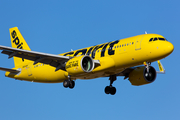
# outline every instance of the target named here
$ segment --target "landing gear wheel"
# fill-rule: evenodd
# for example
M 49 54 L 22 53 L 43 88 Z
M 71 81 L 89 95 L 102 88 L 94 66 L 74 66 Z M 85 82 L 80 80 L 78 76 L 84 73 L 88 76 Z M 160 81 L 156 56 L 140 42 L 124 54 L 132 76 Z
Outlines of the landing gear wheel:
M 109 94 L 114 95 L 116 92 L 116 88 L 112 86 L 113 82 L 117 79 L 116 76 L 117 75 L 110 75 L 109 79 L 110 81 L 110 85 L 105 87 L 105 90 L 104 90 L 106 94 Z
M 70 89 L 73 89 L 75 85 L 75 82 L 74 81 L 70 81 L 69 86 Z
M 106 94 L 110 94 L 111 89 L 110 86 L 106 86 L 105 88 L 105 92 Z
M 106 86 L 105 89 L 105 93 L 108 94 L 114 95 L 116 92 L 116 88 L 111 86 Z
M 110 94 L 113 95 L 116 93 L 116 88 L 115 87 L 111 87 L 111 89 Z
M 65 88 L 69 87 L 70 83 L 70 81 L 68 80 L 64 80 L 63 85 Z

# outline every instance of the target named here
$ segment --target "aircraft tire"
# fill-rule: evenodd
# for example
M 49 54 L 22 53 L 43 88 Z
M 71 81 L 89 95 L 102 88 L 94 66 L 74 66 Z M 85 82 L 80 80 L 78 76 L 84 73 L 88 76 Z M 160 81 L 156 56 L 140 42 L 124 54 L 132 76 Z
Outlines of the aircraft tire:
M 106 86 L 105 88 L 105 92 L 106 94 L 110 94 L 111 89 L 110 86 Z
M 116 93 L 116 88 L 115 87 L 111 87 L 110 94 L 113 95 Z
M 74 81 L 70 81 L 69 84 L 69 88 L 72 89 L 74 88 L 75 84 L 75 82 Z
M 68 80 L 64 80 L 63 85 L 65 88 L 69 87 L 70 83 L 70 81 Z
M 106 86 L 105 89 L 105 93 L 108 94 L 114 95 L 116 92 L 116 88 L 111 86 Z

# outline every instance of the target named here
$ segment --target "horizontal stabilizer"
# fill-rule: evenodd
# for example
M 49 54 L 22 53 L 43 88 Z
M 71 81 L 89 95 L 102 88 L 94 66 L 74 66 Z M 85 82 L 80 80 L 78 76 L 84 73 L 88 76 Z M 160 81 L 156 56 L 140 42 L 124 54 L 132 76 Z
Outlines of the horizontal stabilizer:
M 13 73 L 17 73 L 21 71 L 13 69 L 5 68 L 0 67 L 0 70 L 5 71 L 6 71 Z

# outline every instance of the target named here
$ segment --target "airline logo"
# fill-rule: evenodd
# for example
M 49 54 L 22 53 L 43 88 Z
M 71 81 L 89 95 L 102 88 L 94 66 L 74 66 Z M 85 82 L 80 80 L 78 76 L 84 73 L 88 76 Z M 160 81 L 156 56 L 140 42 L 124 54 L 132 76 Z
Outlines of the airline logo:
M 20 41 L 15 30 L 11 33 L 12 39 L 13 37 L 13 42 L 17 47 L 19 49 L 23 49 L 23 45 L 22 47 L 23 43 L 24 42 L 20 42 Z
M 99 56 L 104 57 L 105 55 L 105 51 L 107 48 L 109 44 L 108 53 L 108 55 L 114 55 L 115 54 L 115 50 L 111 49 L 113 48 L 115 44 L 118 44 L 120 40 L 118 40 L 108 43 L 103 44 L 91 47 L 92 48 L 86 49 L 87 48 L 79 50 L 75 52 L 72 51 L 64 54 L 64 56 L 71 55 L 75 56 L 79 54 L 80 52 L 82 56 L 83 55 L 86 55 L 84 54 L 88 55 L 92 55 L 91 56 L 94 60 L 96 52 L 96 51 L 101 48 L 102 48 L 101 55 Z

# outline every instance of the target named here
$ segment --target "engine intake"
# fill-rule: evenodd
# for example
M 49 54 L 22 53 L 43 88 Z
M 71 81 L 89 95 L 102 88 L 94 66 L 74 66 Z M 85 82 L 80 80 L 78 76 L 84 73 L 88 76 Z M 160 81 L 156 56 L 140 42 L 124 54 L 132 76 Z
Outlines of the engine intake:
M 86 56 L 81 56 L 75 57 L 71 59 L 67 62 L 65 67 L 67 72 L 68 72 L 69 75 L 76 75 L 80 74 L 87 73 L 91 72 L 94 68 L 94 63 L 93 59 L 89 56 L 85 55 Z
M 144 66 L 142 67 L 138 67 L 132 71 L 129 75 L 129 80 L 133 86 L 134 85 L 136 86 L 152 83 L 154 80 L 155 82 L 156 76 L 156 70 L 151 66 L 149 66 L 149 72 L 147 72 L 147 68 Z

